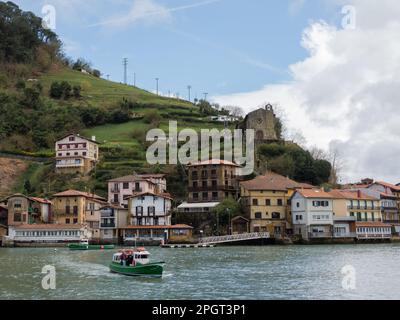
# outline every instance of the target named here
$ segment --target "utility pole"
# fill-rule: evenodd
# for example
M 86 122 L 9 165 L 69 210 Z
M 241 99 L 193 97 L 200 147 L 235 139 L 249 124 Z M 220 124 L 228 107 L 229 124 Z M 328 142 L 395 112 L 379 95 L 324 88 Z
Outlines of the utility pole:
M 204 95 L 204 101 L 208 101 L 207 100 L 208 93 L 203 93 Z
M 187 89 L 188 87 L 188 101 L 191 102 L 191 92 L 192 86 L 190 85 L 188 85 Z
M 155 78 L 156 82 L 156 92 L 158 96 L 159 94 L 159 78 Z
M 128 58 L 124 58 L 123 60 L 124 72 L 124 83 L 126 86 L 127 82 L 127 70 L 128 62 Z

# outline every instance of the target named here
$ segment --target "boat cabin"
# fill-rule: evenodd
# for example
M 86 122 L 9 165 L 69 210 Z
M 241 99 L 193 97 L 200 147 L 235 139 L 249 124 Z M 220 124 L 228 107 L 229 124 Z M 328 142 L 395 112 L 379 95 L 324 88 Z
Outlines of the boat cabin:
M 138 264 L 144 265 L 145 264 L 149 264 L 149 259 L 150 253 L 143 248 L 136 248 L 138 249 L 126 250 L 122 250 L 117 253 L 113 255 L 113 262 L 118 263 L 124 266 L 135 266 Z

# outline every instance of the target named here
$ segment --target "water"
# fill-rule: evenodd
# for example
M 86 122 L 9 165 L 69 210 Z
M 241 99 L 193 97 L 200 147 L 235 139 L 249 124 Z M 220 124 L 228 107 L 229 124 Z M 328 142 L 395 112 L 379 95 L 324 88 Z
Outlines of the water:
M 50 248 L 31 249 L 0 249 L 0 299 L 151 299 L 211 299 L 400 299 L 400 244 L 378 244 L 376 245 L 296 246 L 232 247 L 223 247 L 203 249 L 172 249 L 148 248 L 152 254 L 152 260 L 166 260 L 165 274 L 162 279 L 148 279 L 128 277 L 110 273 L 108 267 L 113 251 L 70 251 L 66 249 L 55 250 Z M 41 271 L 44 265 L 52 265 L 56 267 L 56 290 L 46 291 L 41 286 L 43 275 Z M 346 265 L 352 265 L 356 270 L 356 290 L 347 291 L 342 288 L 343 275 L 340 270 Z

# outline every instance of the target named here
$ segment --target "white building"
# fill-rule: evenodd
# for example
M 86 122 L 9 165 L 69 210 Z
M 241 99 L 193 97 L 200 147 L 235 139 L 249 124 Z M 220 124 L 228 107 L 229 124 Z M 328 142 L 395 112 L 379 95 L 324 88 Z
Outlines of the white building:
M 113 179 L 108 181 L 108 201 L 114 205 L 118 205 L 123 207 L 128 208 L 128 198 L 136 193 L 143 193 L 145 192 L 158 193 L 157 184 L 149 179 L 135 175 L 131 175 Z
M 172 207 L 172 200 L 173 200 L 169 194 L 157 194 L 149 192 L 132 195 L 129 199 L 130 226 L 160 226 L 164 225 L 167 226 L 171 225 L 171 216 L 170 211 Z
M 96 165 L 99 160 L 99 148 L 95 137 L 88 139 L 76 134 L 70 134 L 57 141 L 55 145 L 56 155 L 56 171 L 60 173 L 79 173 L 84 175 L 89 173 Z
M 85 238 L 90 238 L 91 235 L 86 226 L 82 225 L 47 224 L 34 224 L 30 225 L 9 226 L 9 234 L 6 238 L 6 242 L 13 242 L 16 246 L 19 243 L 35 243 L 50 244 L 63 243 L 78 242 Z
M 320 238 L 333 238 L 333 203 L 334 197 L 328 193 L 321 190 L 313 189 L 309 190 L 297 190 L 292 197 L 292 218 L 294 234 L 301 235 L 303 239 Z

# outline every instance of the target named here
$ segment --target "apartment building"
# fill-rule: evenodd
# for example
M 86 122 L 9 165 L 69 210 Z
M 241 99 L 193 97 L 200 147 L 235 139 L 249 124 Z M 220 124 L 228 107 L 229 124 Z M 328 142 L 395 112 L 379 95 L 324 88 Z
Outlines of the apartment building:
M 56 172 L 68 174 L 80 174 L 85 175 L 94 169 L 99 160 L 99 145 L 95 137 L 89 139 L 76 134 L 70 134 L 58 140 L 55 144 L 56 158 Z

